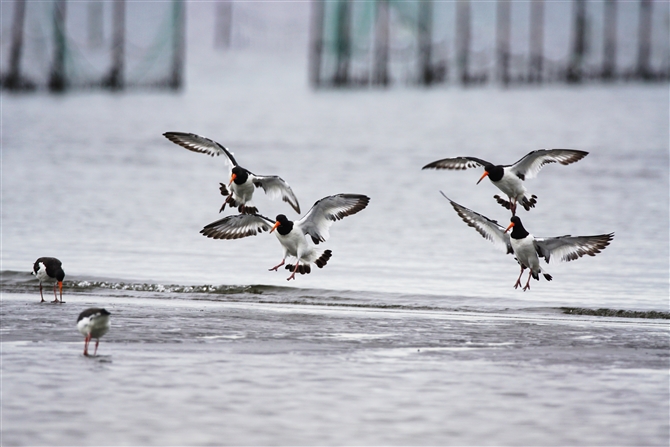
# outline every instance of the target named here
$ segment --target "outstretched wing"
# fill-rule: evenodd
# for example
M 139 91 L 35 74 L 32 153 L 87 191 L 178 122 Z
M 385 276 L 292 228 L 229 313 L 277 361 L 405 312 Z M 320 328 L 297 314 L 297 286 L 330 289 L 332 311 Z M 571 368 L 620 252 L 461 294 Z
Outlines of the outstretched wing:
M 315 244 L 327 240 L 329 236 L 329 229 L 333 222 L 354 214 L 366 208 L 369 202 L 370 198 L 364 195 L 356 194 L 336 194 L 338 195 L 329 196 L 317 201 L 304 217 L 297 221 L 296 225 L 302 230 L 305 235 L 310 235 Z
M 273 221 L 264 216 L 256 214 L 240 214 L 236 215 L 231 215 L 207 225 L 199 232 L 205 236 L 214 239 L 237 239 L 256 235 L 265 231 L 269 231 L 272 227 Z
M 563 165 L 568 165 L 578 161 L 585 157 L 589 153 L 584 151 L 567 149 L 543 149 L 533 151 L 529 153 L 521 159 L 512 165 L 511 171 L 522 179 L 534 178 L 544 165 L 557 162 Z
M 484 167 L 485 165 L 490 163 L 481 159 L 473 157 L 457 157 L 453 158 L 447 158 L 435 161 L 426 165 L 421 169 L 439 169 L 460 170 L 464 170 L 469 168 Z
M 288 184 L 284 180 L 277 176 L 262 176 L 254 175 L 253 183 L 256 187 L 260 187 L 273 199 L 280 196 L 284 202 L 286 202 L 298 213 L 300 213 L 300 207 L 297 198 Z
M 441 190 L 440 192 L 451 204 L 457 213 L 467 225 L 472 227 L 481 235 L 486 239 L 492 242 L 499 248 L 506 251 L 507 254 L 512 254 L 513 250 L 510 241 L 510 235 L 504 231 L 506 230 L 496 222 L 457 203 L 448 198 Z
M 613 239 L 614 233 L 591 236 L 565 236 L 546 238 L 535 238 L 538 255 L 544 258 L 547 263 L 553 258 L 564 262 L 575 260 L 585 255 L 594 256 L 606 248 Z
M 213 156 L 225 155 L 226 158 L 231 168 L 238 165 L 232 153 L 220 144 L 208 138 L 191 133 L 175 132 L 166 132 L 163 135 L 172 142 L 192 151 L 207 154 Z

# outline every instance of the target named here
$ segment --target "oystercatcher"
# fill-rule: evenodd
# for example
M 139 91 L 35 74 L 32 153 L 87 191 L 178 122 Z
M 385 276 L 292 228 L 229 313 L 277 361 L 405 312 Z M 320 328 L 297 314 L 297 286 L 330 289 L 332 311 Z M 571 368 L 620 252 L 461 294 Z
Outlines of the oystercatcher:
M 614 237 L 614 233 L 589 236 L 566 236 L 543 238 L 536 238 L 523 227 L 521 220 L 518 216 L 512 216 L 509 226 L 505 228 L 500 226 L 497 222 L 460 205 L 450 199 L 442 193 L 465 223 L 472 227 L 486 239 L 490 240 L 496 245 L 506 250 L 507 254 L 513 254 L 520 265 L 521 272 L 514 286 L 516 290 L 521 284 L 521 277 L 526 267 L 530 270 L 527 282 L 523 289 L 524 291 L 530 289 L 530 281 L 531 277 L 538 280 L 541 273 L 547 281 L 552 281 L 552 276 L 543 270 L 540 265 L 540 258 L 544 258 L 547 263 L 553 258 L 564 262 L 575 260 L 585 255 L 594 256 L 607 247 Z M 507 233 L 512 228 L 511 234 Z
M 52 303 L 58 303 L 59 301 L 56 292 L 56 286 L 58 286 L 60 291 L 60 303 L 63 303 L 62 298 L 62 284 L 65 274 L 63 270 L 61 261 L 52 257 L 39 257 L 34 264 L 32 274 L 37 276 L 40 288 L 41 302 L 45 302 L 42 289 L 42 282 L 47 282 L 54 281 L 54 293 L 55 299 Z
M 295 279 L 295 273 L 305 274 L 311 272 L 311 263 L 316 264 L 320 269 L 324 267 L 332 255 L 331 250 L 321 251 L 315 246 L 329 238 L 329 229 L 333 222 L 354 214 L 366 208 L 370 199 L 366 195 L 352 194 L 338 194 L 323 198 L 315 203 L 305 216 L 295 222 L 290 220 L 283 214 L 278 215 L 274 221 L 264 216 L 257 214 L 241 214 L 227 217 L 206 226 L 200 231 L 205 236 L 216 239 L 235 239 L 255 235 L 264 231 L 276 231 L 276 235 L 284 250 L 284 256 L 281 262 L 268 270 L 275 271 L 284 264 L 288 256 L 296 258 L 295 265 L 289 263 L 285 268 L 292 271 L 287 280 Z
M 88 346 L 91 339 L 95 337 L 96 341 L 94 355 L 96 355 L 100 337 L 107 333 L 110 327 L 110 313 L 103 308 L 89 308 L 80 313 L 77 320 L 77 328 L 81 334 L 85 336 L 84 356 L 88 356 Z
M 512 165 L 495 165 L 487 161 L 473 157 L 463 157 L 447 158 L 427 164 L 421 169 L 437 169 L 464 170 L 468 168 L 484 167 L 484 172 L 477 183 L 478 185 L 486 177 L 507 196 L 509 202 L 497 195 L 493 197 L 504 207 L 511 210 L 512 214 L 516 214 L 517 201 L 528 211 L 536 205 L 537 195 L 528 195 L 522 181 L 535 177 L 544 165 L 557 162 L 563 165 L 568 165 L 584 158 L 589 153 L 581 150 L 561 149 L 542 149 L 531 152 Z
M 288 184 L 281 178 L 273 175 L 267 176 L 255 175 L 250 171 L 238 165 L 232 153 L 220 144 L 205 137 L 190 133 L 174 132 L 167 132 L 163 135 L 172 142 L 192 151 L 207 154 L 213 156 L 224 155 L 231 170 L 228 186 L 220 182 L 220 192 L 226 198 L 219 212 L 223 211 L 228 204 L 231 208 L 237 206 L 239 213 L 258 213 L 257 208 L 248 205 L 251 201 L 255 188 L 262 188 L 272 199 L 280 195 L 283 201 L 288 203 L 299 214 L 300 208 L 297 198 Z

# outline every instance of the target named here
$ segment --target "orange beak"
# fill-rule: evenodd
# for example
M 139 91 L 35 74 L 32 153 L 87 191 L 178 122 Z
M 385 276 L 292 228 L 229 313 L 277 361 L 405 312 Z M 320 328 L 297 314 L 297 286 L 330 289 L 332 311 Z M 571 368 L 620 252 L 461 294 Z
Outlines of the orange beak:
M 278 222 L 277 220 L 274 225 L 270 231 L 271 234 L 280 224 L 279 220 Z
M 505 233 L 511 229 L 513 226 L 514 228 L 514 222 L 511 222 L 509 226 L 507 228 L 504 233 Z
M 489 175 L 489 172 L 487 171 L 485 171 L 478 181 L 477 184 L 479 184 L 483 179 Z
M 231 176 L 229 183 L 228 187 L 229 186 L 233 183 L 232 182 L 237 178 L 237 176 L 234 172 Z

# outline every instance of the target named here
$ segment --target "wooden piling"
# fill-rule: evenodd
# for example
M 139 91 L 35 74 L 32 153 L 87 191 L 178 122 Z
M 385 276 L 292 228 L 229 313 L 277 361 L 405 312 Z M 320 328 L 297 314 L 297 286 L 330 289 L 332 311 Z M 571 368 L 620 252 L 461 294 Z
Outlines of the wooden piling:
M 350 0 L 338 0 L 337 7 L 336 48 L 336 71 L 333 80 L 334 86 L 345 86 L 350 82 L 349 75 L 351 52 L 351 38 L 350 34 L 351 4 Z
M 499 82 L 507 86 L 510 81 L 510 76 L 509 72 L 510 66 L 510 57 L 511 19 L 511 0 L 498 0 L 497 4 L 496 21 L 497 38 L 496 39 L 496 76 Z
M 55 45 L 48 86 L 50 91 L 57 92 L 61 92 L 66 89 L 67 83 L 65 69 L 66 47 L 66 0 L 56 0 L 54 3 L 53 20 L 54 32 L 54 41 Z
M 186 13 L 184 2 L 183 0 L 172 0 L 173 36 L 172 43 L 173 50 L 172 71 L 168 84 L 171 88 L 176 90 L 182 87 L 183 79 L 183 70 L 185 59 L 185 35 Z
M 639 79 L 647 80 L 651 79 L 653 75 L 650 64 L 651 48 L 652 20 L 652 0 L 640 0 L 638 39 L 638 52 L 636 74 Z
M 12 38 L 10 50 L 9 72 L 3 81 L 3 86 L 8 89 L 13 90 L 17 90 L 23 88 L 24 82 L 23 82 L 20 68 L 23 49 L 23 41 L 25 17 L 26 0 L 15 0 L 14 5 L 14 12 L 12 28 Z
M 566 74 L 566 81 L 569 83 L 577 83 L 582 81 L 583 73 L 583 60 L 586 49 L 586 0 L 573 0 L 573 7 L 572 45 L 572 50 L 569 63 Z
M 432 84 L 435 80 L 434 72 L 432 63 L 433 5 L 433 0 L 420 0 L 418 4 L 418 48 L 419 80 L 421 84 L 428 86 Z
M 616 67 L 617 31 L 617 0 L 606 0 L 604 4 L 603 19 L 604 23 L 603 30 L 603 61 L 601 77 L 606 80 L 610 80 L 614 78 Z
M 544 24 L 545 20 L 544 5 L 544 0 L 535 0 L 530 3 L 530 21 L 529 44 L 529 63 L 528 82 L 533 83 L 541 83 L 543 79 L 544 43 Z
M 126 7 L 125 0 L 115 0 L 112 4 L 113 11 L 112 16 L 112 64 L 109 76 L 104 85 L 113 90 L 118 90 L 124 88 L 125 42 L 125 13 Z
M 460 80 L 463 85 L 469 84 L 471 80 L 469 69 L 470 39 L 471 41 L 471 23 L 470 0 L 458 0 L 456 4 L 456 29 L 457 63 L 460 76 Z
M 323 38 L 325 14 L 325 2 L 322 0 L 312 0 L 311 5 L 310 33 L 309 50 L 308 54 L 309 60 L 309 72 L 308 76 L 312 87 L 321 87 L 321 69 L 323 53 Z

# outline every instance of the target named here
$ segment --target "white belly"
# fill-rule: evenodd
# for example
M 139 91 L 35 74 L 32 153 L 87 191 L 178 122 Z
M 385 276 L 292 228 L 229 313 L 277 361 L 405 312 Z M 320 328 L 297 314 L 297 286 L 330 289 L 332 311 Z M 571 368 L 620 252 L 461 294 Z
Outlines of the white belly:
M 77 323 L 77 328 L 81 334 L 87 336 L 90 332 L 91 337 L 96 339 L 101 337 L 108 332 L 110 326 L 109 315 L 102 315 L 95 318 L 91 317 L 84 318 Z
M 505 172 L 502 179 L 495 183 L 498 188 L 509 197 L 515 198 L 519 201 L 521 201 L 526 193 L 526 189 L 524 185 L 522 180 L 515 175 L 508 172 Z
M 238 185 L 233 182 L 231 186 L 231 190 L 233 194 L 233 198 L 240 204 L 245 204 L 251 201 L 254 191 L 255 187 L 251 181 L 247 181 L 241 185 Z
M 535 273 L 540 273 L 540 265 L 533 238 L 530 236 L 520 240 L 511 238 L 510 242 L 514 251 L 515 256 L 520 263 L 530 269 Z
M 55 279 L 54 278 L 50 278 L 47 274 L 46 265 L 45 267 L 44 263 L 40 262 L 38 271 L 36 272 L 36 276 L 40 282 L 44 282 L 55 281 Z
M 315 253 L 314 247 L 308 242 L 306 238 L 300 230 L 294 228 L 290 233 L 284 236 L 276 233 L 277 238 L 284 248 L 285 256 L 288 255 L 296 258 L 300 261 L 308 263 L 314 261 Z

